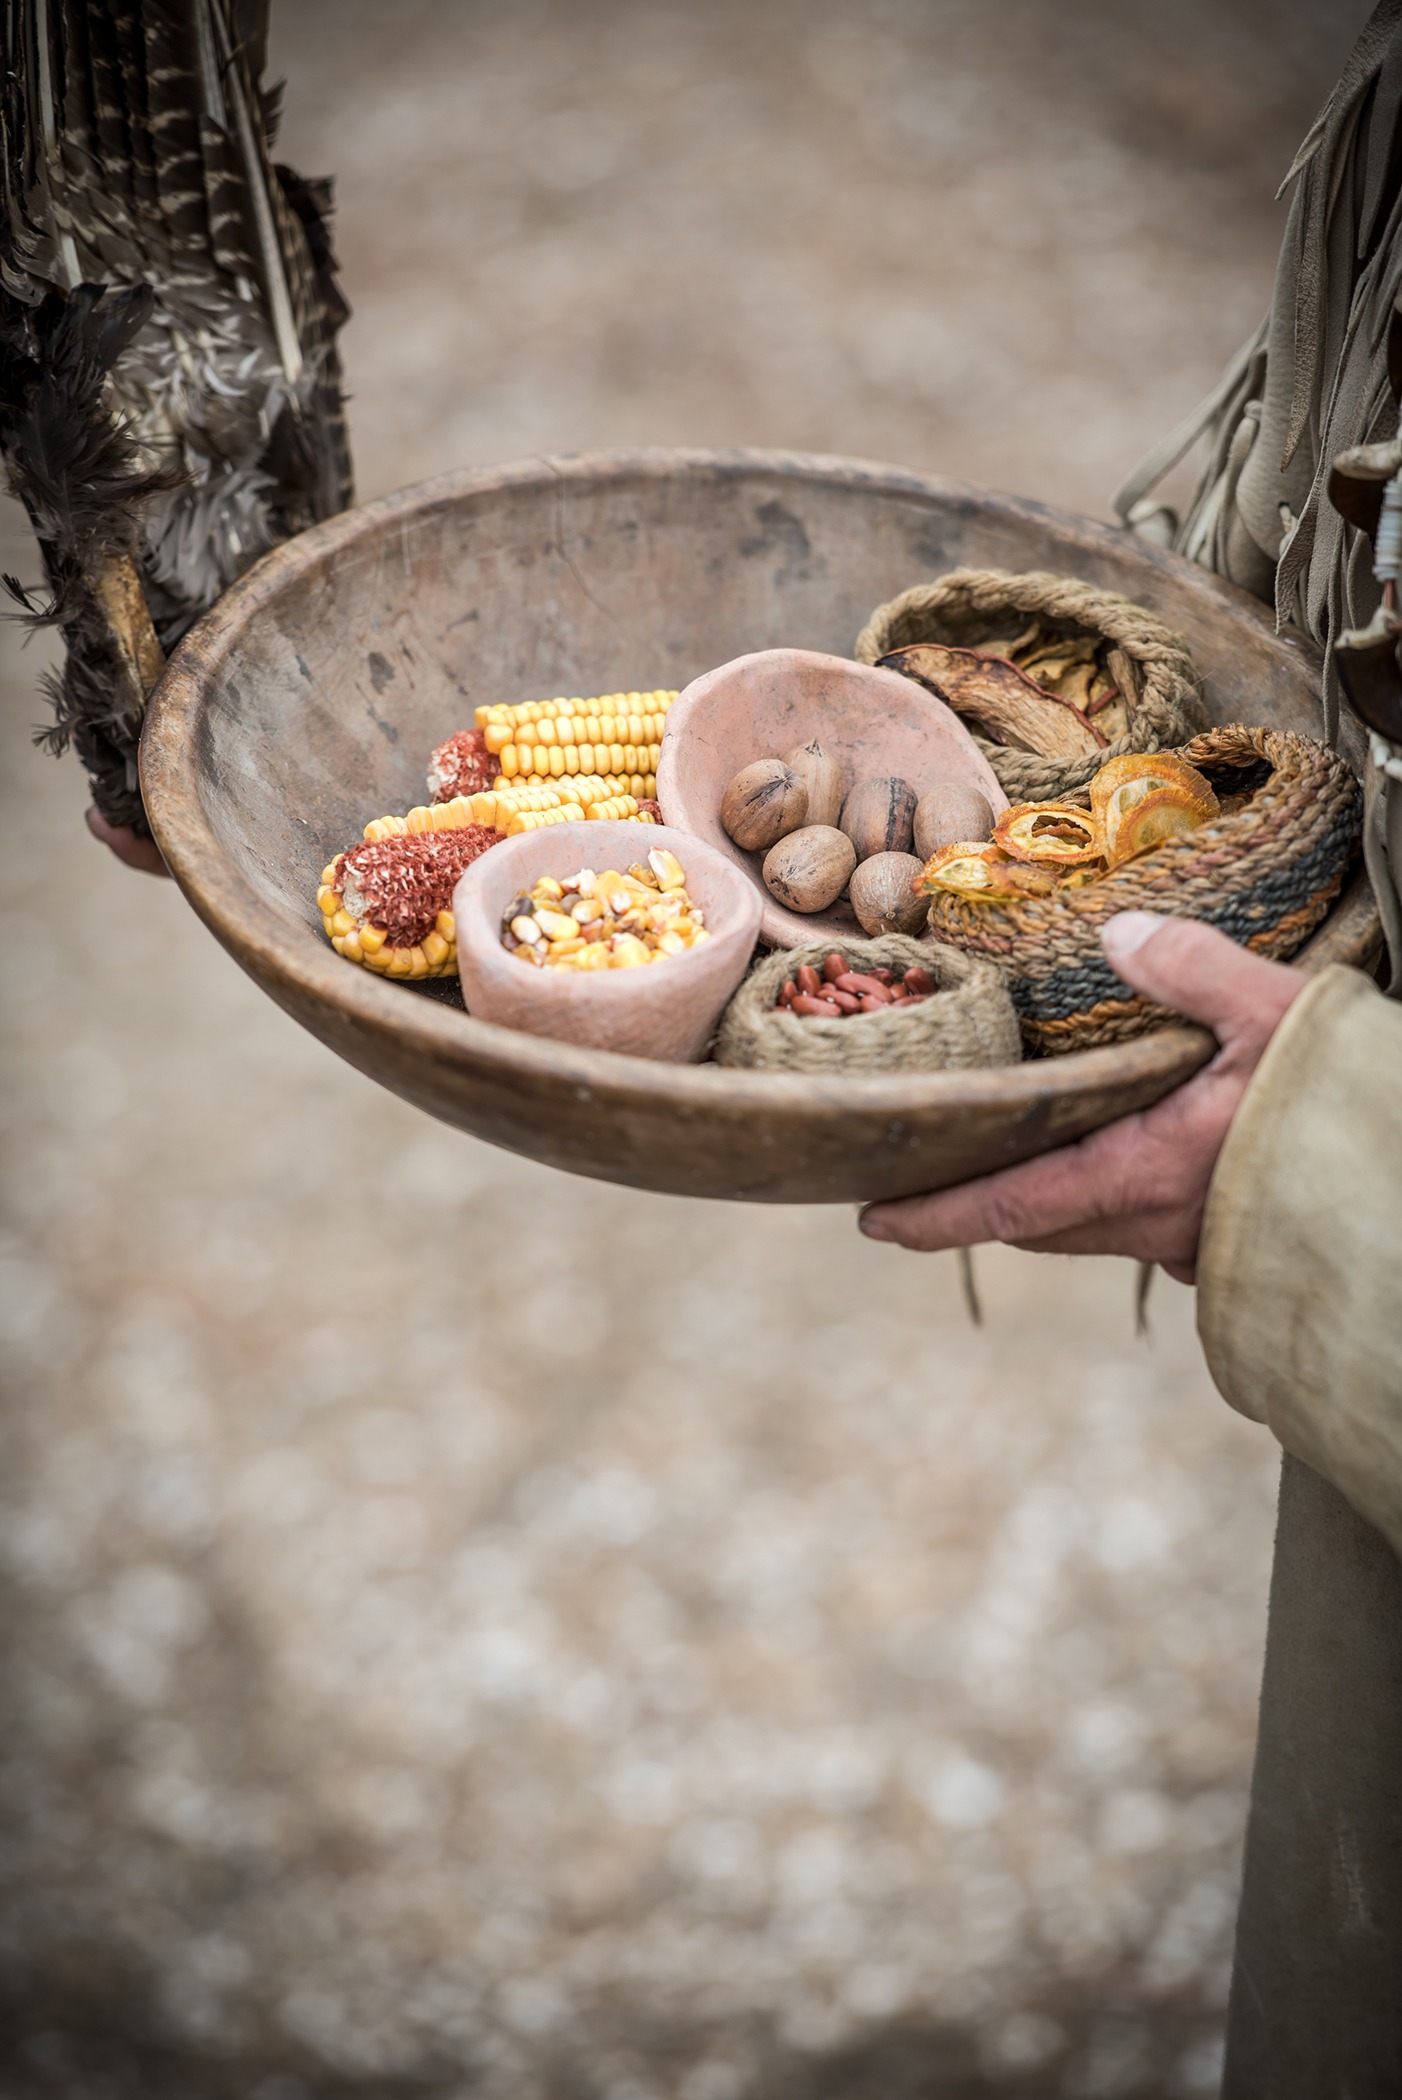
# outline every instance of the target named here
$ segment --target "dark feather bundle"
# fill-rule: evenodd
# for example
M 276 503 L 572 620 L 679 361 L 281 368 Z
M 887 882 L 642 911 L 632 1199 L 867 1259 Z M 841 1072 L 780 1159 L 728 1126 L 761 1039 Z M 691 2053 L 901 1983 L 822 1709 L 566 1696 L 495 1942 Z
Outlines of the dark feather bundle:
M 160 669 L 148 646 L 146 666 L 128 662 L 96 590 L 98 579 L 118 576 L 135 562 L 141 511 L 150 498 L 177 485 L 178 468 L 145 469 L 129 431 L 107 404 L 107 380 L 114 363 L 149 318 L 154 296 L 146 285 L 115 295 L 82 285 L 67 300 L 50 292 L 33 311 L 6 297 L 0 312 L 0 442 L 13 484 L 24 501 L 45 561 L 51 598 L 41 609 L 12 578 L 5 582 L 34 622 L 57 625 L 68 649 L 63 671 L 45 678 L 55 717 L 42 739 L 56 753 L 73 744 L 92 777 L 98 804 L 113 822 L 135 823 L 142 813 L 133 760 L 147 684 L 142 672 Z
M 8 0 L 0 105 L 6 223 L 0 233 L 0 442 L 13 489 L 27 505 L 45 561 L 50 603 L 29 616 L 58 624 L 68 647 L 49 744 L 74 743 L 91 771 L 98 807 L 114 822 L 141 822 L 134 759 L 145 697 L 170 646 L 261 552 L 352 500 L 335 335 L 346 316 L 327 231 L 329 186 L 307 183 L 269 158 L 277 97 L 262 90 L 267 0 Z

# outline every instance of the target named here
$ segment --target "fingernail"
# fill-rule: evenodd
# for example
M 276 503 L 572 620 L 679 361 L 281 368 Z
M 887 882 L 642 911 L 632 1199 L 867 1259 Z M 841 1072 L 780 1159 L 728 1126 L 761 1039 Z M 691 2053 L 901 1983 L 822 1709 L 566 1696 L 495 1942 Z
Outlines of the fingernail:
M 858 1226 L 864 1235 L 878 1241 L 888 1241 L 892 1236 L 887 1226 L 870 1210 L 863 1210 L 858 1217 Z
M 1118 914 L 1108 920 L 1101 930 L 1102 945 L 1112 960 L 1133 955 L 1166 923 L 1165 915 L 1145 911 L 1129 910 Z

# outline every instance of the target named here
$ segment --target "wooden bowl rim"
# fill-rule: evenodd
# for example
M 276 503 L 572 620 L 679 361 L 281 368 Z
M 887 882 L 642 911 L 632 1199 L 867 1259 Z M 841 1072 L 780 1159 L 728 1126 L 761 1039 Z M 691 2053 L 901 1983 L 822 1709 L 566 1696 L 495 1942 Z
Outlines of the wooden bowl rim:
M 477 1019 L 347 964 L 309 923 L 293 928 L 247 881 L 220 844 L 204 808 L 199 763 L 200 720 L 205 688 L 227 662 L 245 627 L 297 579 L 383 529 L 511 490 L 645 479 L 783 477 L 842 483 L 1025 519 L 1030 513 L 1115 555 L 1125 548 L 1122 529 L 951 479 L 839 456 L 758 449 L 649 448 L 539 457 L 496 467 L 454 470 L 339 514 L 271 550 L 219 599 L 180 643 L 150 699 L 141 744 L 141 781 L 152 832 L 180 888 L 215 937 L 271 992 L 312 1000 L 339 1021 L 345 1034 L 391 1039 L 436 1064 L 638 1102 L 665 1101 L 683 1113 L 704 1114 L 722 1088 L 732 1107 L 781 1114 L 829 1096 L 835 1114 L 845 1106 L 870 1117 L 965 1104 L 1034 1108 L 1050 1095 L 1071 1099 L 1115 1081 L 1151 1084 L 1165 1074 L 1185 1077 L 1211 1056 L 1215 1041 L 1205 1029 L 1181 1024 L 1117 1045 L 984 1070 L 827 1079 L 704 1065 L 673 1065 L 533 1037 Z M 1266 633 L 1277 634 L 1269 610 L 1246 593 L 1166 551 L 1136 541 L 1135 550 L 1149 566 L 1182 573 L 1229 599 Z M 1319 666 L 1321 654 L 1303 635 L 1286 639 Z

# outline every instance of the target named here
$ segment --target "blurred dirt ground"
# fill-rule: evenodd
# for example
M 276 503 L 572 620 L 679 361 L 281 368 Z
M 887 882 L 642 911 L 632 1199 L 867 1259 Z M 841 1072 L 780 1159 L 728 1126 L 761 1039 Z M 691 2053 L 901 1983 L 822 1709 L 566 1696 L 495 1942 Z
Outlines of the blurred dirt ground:
M 6 1711 L 0 1742 L 4 2100 L 685 2100 L 1186 2099 L 1215 2091 L 1264 1610 L 1275 1464 L 1271 1443 L 1215 1400 L 1195 1348 L 1190 1294 L 1159 1282 L 1150 1340 L 1135 1339 L 1127 1266 L 981 1255 L 987 1326 L 967 1323 L 954 1266 L 861 1243 L 848 1212 L 703 1207 L 561 1178 L 439 1128 L 336 1062 L 260 999 L 169 887 L 120 871 L 82 831 L 80 778 L 27 749 L 44 649 L 4 635 L 7 1393 L 1 1466 Z M 881 456 L 1100 512 L 1117 476 L 1207 385 L 1266 302 L 1283 211 L 1270 197 L 1365 11 L 1304 4 L 689 5 L 283 4 L 275 33 L 294 165 L 339 172 L 353 430 L 365 495 L 461 462 L 620 443 L 761 443 Z M 4 566 L 35 572 L 12 514 Z

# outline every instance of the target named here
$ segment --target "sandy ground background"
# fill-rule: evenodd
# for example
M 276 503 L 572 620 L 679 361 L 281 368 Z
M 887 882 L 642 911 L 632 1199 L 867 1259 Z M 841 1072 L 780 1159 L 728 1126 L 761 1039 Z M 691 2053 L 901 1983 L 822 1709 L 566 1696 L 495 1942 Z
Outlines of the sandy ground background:
M 4 633 L 7 1394 L 0 1471 L 5 1576 L 0 2090 L 6 2099 L 887 2100 L 1000 2094 L 1186 2100 L 1215 2090 L 1256 1696 L 1276 1461 L 1270 1443 L 1214 1399 L 1194 1342 L 1190 1294 L 1160 1282 L 1149 1341 L 1135 1339 L 1127 1265 L 981 1256 L 987 1326 L 967 1323 L 954 1266 L 860 1243 L 848 1212 L 701 1206 L 566 1180 L 432 1125 L 301 1037 L 214 947 L 173 888 L 120 871 L 82 832 L 80 777 L 28 750 L 42 650 Z M 291 161 L 340 175 L 339 243 L 355 317 L 345 339 L 362 494 L 465 462 L 621 443 L 761 443 L 882 456 L 1101 513 L 1118 474 L 1201 393 L 1265 305 L 1284 211 L 1270 197 L 1365 11 L 1276 0 L 1127 4 L 471 4 L 284 0 L 275 29 Z M 5 566 L 35 569 L 12 514 Z

